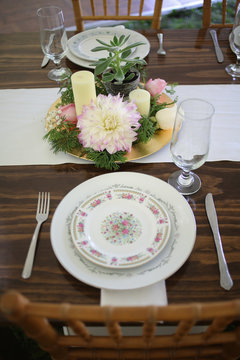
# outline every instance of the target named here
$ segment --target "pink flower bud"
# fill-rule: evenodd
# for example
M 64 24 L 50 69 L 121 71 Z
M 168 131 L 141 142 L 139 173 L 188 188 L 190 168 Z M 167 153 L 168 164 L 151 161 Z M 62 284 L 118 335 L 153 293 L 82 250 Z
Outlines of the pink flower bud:
M 61 114 L 60 115 L 61 117 L 65 117 L 65 120 L 75 124 L 77 123 L 77 116 L 76 112 L 75 105 L 76 104 L 72 103 L 67 105 L 61 106 L 59 106 L 58 110 L 61 110 Z
M 161 94 L 165 88 L 167 84 L 165 80 L 158 78 L 154 80 L 150 79 L 146 82 L 145 87 L 146 90 L 150 92 L 151 96 L 154 97 Z

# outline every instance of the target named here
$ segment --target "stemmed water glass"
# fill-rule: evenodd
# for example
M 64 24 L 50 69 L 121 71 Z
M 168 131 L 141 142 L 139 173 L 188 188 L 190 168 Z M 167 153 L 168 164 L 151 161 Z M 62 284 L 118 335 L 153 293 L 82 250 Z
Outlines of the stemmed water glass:
M 232 31 L 229 36 L 229 42 L 231 49 L 236 55 L 237 59 L 236 64 L 231 64 L 229 65 L 225 68 L 226 72 L 234 78 L 236 77 L 240 77 L 240 5 L 239 3 L 236 13 L 233 26 Z
M 70 72 L 68 68 L 61 67 L 61 59 L 66 55 L 67 49 L 67 38 L 66 31 L 64 25 L 64 20 L 62 11 L 59 7 L 53 6 L 49 6 L 38 9 L 37 13 L 40 29 L 40 40 L 43 53 L 55 63 L 56 68 L 51 70 L 48 74 L 49 79 L 54 80 L 59 82 L 65 78 L 69 77 Z
M 214 109 L 213 105 L 206 101 L 201 99 L 194 99 L 186 99 L 179 104 L 175 120 L 172 137 L 170 145 L 170 149 L 173 161 L 182 170 L 175 172 L 169 177 L 168 182 L 179 191 L 182 195 L 189 195 L 198 191 L 201 186 L 201 180 L 196 174 L 191 171 L 198 168 L 203 165 L 206 160 L 208 154 L 210 137 L 211 124 L 211 120 L 214 113 Z

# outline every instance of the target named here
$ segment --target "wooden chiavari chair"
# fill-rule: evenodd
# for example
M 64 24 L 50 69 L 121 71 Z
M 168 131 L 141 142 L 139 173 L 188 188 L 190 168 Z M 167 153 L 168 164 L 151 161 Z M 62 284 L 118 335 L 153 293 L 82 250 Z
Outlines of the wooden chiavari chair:
M 76 26 L 79 32 L 84 30 L 84 21 L 88 21 L 111 20 L 152 20 L 152 29 L 160 29 L 160 20 L 161 16 L 162 4 L 163 0 L 155 0 L 154 9 L 153 14 L 149 15 L 144 15 L 144 6 L 148 6 L 149 0 L 141 0 L 137 1 L 131 0 L 89 0 L 72 0 Z M 85 12 L 84 7 L 88 1 L 88 9 L 91 10 L 91 14 Z
M 231 23 L 226 23 L 226 18 L 227 4 L 227 0 L 222 0 L 222 19 L 221 23 L 218 24 L 212 23 L 211 13 L 212 0 L 204 0 L 203 3 L 203 17 L 202 24 L 203 28 L 215 27 L 216 28 L 232 27 L 233 24 Z M 240 2 L 240 0 L 236 0 L 235 13 L 237 8 L 237 7 Z
M 240 300 L 210 303 L 197 303 L 162 306 L 119 307 L 84 305 L 73 305 L 66 303 L 56 304 L 37 302 L 31 302 L 25 297 L 13 290 L 3 295 L 0 302 L 0 309 L 7 319 L 13 322 L 23 329 L 28 336 L 36 340 L 42 349 L 46 350 L 55 360 L 86 359 L 183 359 L 225 359 L 230 360 L 237 359 L 240 355 Z M 51 324 L 59 322 L 73 329 L 75 335 L 67 336 L 58 333 Z M 94 323 L 104 325 L 109 333 L 105 335 L 97 336 L 90 333 L 88 326 Z M 125 336 L 122 330 L 125 323 L 129 327 L 133 324 L 142 330 L 139 336 Z M 161 333 L 165 326 L 176 324 L 175 331 L 171 334 Z M 189 332 L 199 323 L 206 324 L 200 333 L 193 333 Z

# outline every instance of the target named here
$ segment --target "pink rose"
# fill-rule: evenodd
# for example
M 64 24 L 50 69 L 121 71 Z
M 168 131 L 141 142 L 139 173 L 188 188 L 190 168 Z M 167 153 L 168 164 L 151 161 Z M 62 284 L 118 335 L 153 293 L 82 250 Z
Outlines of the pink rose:
M 67 105 L 61 106 L 59 106 L 58 110 L 61 110 L 61 117 L 65 117 L 65 120 L 75 124 L 77 123 L 77 116 L 76 112 L 75 105 L 76 104 L 72 103 Z
M 150 92 L 151 96 L 154 97 L 161 94 L 165 88 L 167 84 L 165 80 L 158 78 L 154 80 L 150 79 L 149 79 L 145 85 L 145 89 Z

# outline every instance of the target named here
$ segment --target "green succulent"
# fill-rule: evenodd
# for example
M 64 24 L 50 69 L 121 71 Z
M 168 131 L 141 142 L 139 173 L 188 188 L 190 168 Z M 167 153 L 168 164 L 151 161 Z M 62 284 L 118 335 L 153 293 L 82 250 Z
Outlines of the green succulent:
M 124 47 L 130 36 L 121 35 L 119 38 L 115 35 L 109 44 L 106 43 L 98 39 L 96 39 L 100 46 L 95 47 L 90 51 L 95 52 L 105 50 L 109 52 L 109 56 L 105 58 L 101 58 L 97 61 L 90 65 L 95 66 L 95 72 L 94 70 L 95 77 L 102 74 L 102 82 L 108 82 L 115 81 L 120 84 L 122 84 L 124 80 L 129 81 L 136 75 L 133 73 L 131 73 L 131 69 L 136 66 L 141 66 L 146 65 L 146 61 L 138 57 L 132 58 L 128 58 L 131 53 L 131 49 L 144 44 L 143 42 L 136 42 L 131 44 Z M 111 72 L 104 72 L 109 68 L 111 68 Z

